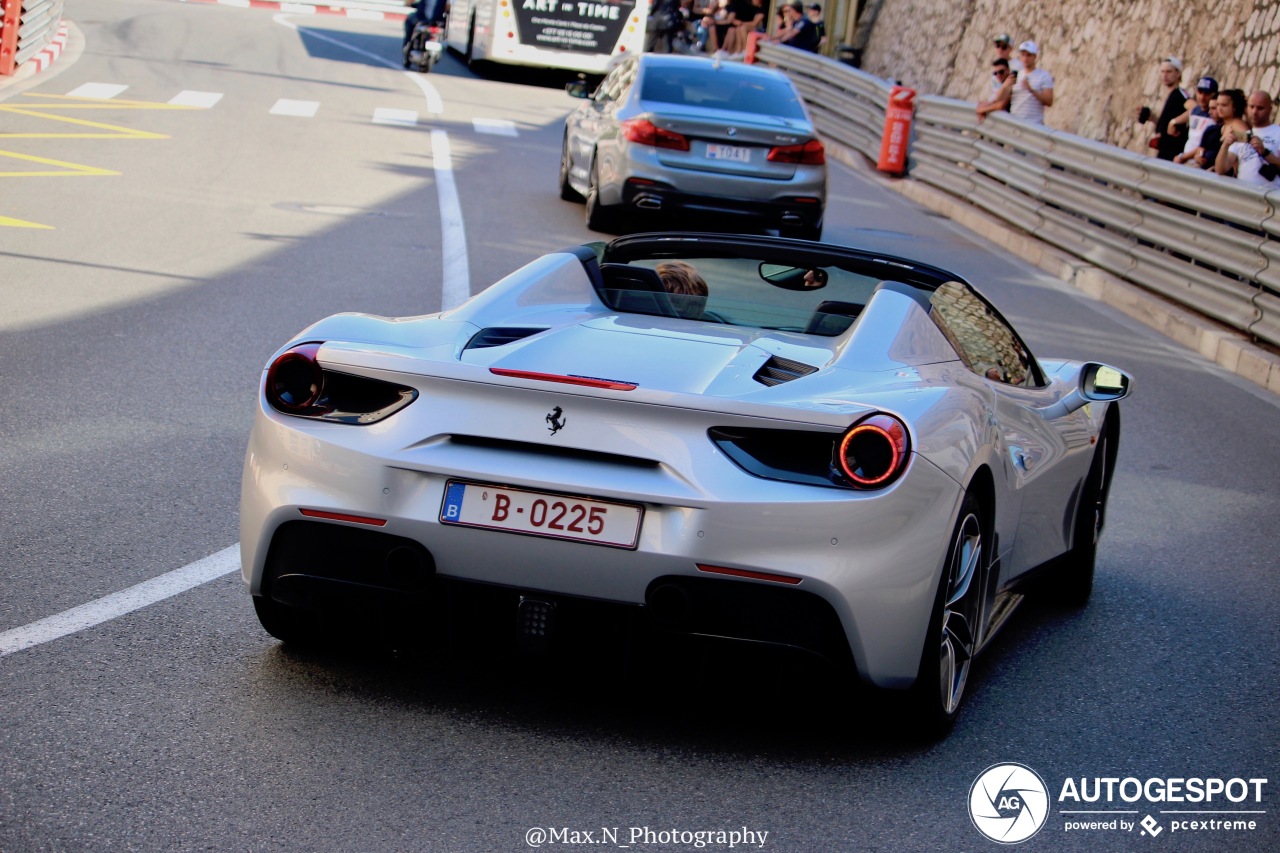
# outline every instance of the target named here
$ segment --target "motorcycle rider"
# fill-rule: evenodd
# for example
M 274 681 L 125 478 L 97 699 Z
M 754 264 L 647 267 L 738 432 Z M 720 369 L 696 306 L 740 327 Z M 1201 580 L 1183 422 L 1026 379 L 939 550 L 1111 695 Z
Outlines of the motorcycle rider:
M 417 24 L 421 21 L 429 23 L 434 23 L 442 19 L 448 13 L 448 0 L 404 0 L 404 6 L 413 7 L 414 11 L 408 14 L 405 21 L 402 45 L 407 45 Z

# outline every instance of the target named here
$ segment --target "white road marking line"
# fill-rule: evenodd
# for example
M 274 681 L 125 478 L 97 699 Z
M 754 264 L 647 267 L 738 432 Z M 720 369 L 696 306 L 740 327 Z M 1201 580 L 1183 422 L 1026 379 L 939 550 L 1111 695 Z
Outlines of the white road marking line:
M 518 137 L 518 132 L 514 122 L 502 119 L 482 118 L 473 118 L 473 127 L 476 132 L 509 137 Z
M 443 111 L 443 101 L 437 90 L 419 72 L 405 71 L 405 75 L 417 85 L 422 90 L 427 102 L 427 112 L 432 115 L 441 115 Z
M 398 57 L 395 62 L 381 55 L 350 45 L 316 30 L 307 30 L 307 37 L 323 41 L 361 55 L 387 67 L 401 69 L 403 60 Z M 438 92 L 431 83 L 424 79 L 424 75 L 414 72 L 403 72 L 421 88 L 427 100 L 427 111 L 435 116 L 443 113 L 443 101 Z M 298 25 L 288 20 L 286 15 L 278 14 L 273 19 L 277 23 L 292 29 L 298 30 Z
M 88 603 L 14 629 L 0 633 L 0 658 L 95 626 L 171 597 L 240 569 L 239 543 L 188 565 Z
M 89 82 L 82 85 L 67 93 L 68 97 L 103 99 L 113 98 L 125 91 L 129 87 L 125 85 Z
M 311 101 L 284 99 L 279 99 L 269 111 L 269 114 L 310 118 L 315 116 L 320 106 L 319 102 Z
M 431 134 L 433 159 L 441 216 L 443 259 L 442 305 L 445 309 L 454 307 L 470 296 L 469 267 L 467 257 L 465 229 L 457 190 L 453 175 L 448 134 L 441 130 L 433 130 Z M 435 115 L 443 114 L 443 103 L 438 92 L 420 73 L 404 72 L 422 90 L 427 101 L 428 112 Z M 310 29 L 307 35 L 370 58 L 386 67 L 397 68 L 401 66 L 381 56 L 355 47 L 316 31 Z M 297 26 L 283 14 L 274 16 L 275 23 L 297 30 Z
M 470 297 L 469 269 L 464 225 L 453 171 L 448 134 L 442 130 L 433 130 L 431 134 L 432 148 L 432 158 L 440 208 L 444 270 L 441 301 L 443 311 L 455 307 Z
M 418 123 L 418 115 L 417 111 L 389 108 L 376 108 L 373 114 L 372 123 L 379 124 L 415 127 Z
M 183 90 L 168 102 L 172 105 L 202 108 L 211 108 L 223 98 L 223 93 Z

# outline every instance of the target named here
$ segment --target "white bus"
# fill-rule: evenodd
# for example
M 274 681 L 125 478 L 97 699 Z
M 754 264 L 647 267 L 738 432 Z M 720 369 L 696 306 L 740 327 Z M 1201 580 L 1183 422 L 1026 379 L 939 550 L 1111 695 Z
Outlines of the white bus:
M 609 71 L 612 57 L 643 52 L 650 0 L 452 0 L 444 38 L 446 45 L 461 54 L 468 63 L 480 61 L 571 70 L 601 75 Z

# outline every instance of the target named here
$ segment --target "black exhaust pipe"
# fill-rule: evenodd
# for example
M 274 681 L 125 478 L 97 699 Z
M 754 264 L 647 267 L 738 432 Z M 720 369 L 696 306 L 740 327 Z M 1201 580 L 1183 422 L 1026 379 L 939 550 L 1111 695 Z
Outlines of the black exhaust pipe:
M 691 623 L 693 609 L 693 601 L 689 592 L 680 584 L 673 582 L 664 582 L 650 589 L 646 596 L 646 608 L 653 620 L 661 627 L 672 630 L 683 630 Z

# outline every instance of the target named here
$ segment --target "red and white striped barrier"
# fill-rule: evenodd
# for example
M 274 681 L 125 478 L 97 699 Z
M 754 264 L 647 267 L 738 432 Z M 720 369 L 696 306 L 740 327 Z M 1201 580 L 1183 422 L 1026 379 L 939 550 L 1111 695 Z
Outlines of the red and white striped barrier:
M 32 73 L 41 73 L 59 57 L 66 45 L 68 36 L 67 23 L 63 20 L 59 25 L 57 32 L 48 45 L 24 64 L 32 66 Z
M 279 2 L 275 0 L 184 0 L 184 2 L 194 2 L 211 3 L 246 8 L 263 9 L 298 14 L 315 14 L 334 15 L 366 20 L 405 20 L 407 13 L 388 12 L 352 7 L 325 5 L 315 5 L 291 2 Z

